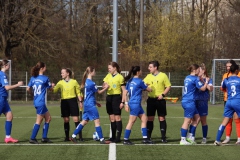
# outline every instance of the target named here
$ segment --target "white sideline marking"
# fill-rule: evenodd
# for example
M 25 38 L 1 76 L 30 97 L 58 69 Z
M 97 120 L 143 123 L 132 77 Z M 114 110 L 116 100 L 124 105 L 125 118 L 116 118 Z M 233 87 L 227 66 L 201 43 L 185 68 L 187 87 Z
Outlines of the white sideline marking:
M 22 143 L 24 144 L 18 143 L 7 143 L 9 144 L 4 143 L 0 143 L 0 146 L 32 146 L 97 146 L 99 145 L 106 146 L 106 144 L 68 144 L 64 143 L 52 144 L 32 144 Z M 161 144 L 135 144 L 131 146 L 133 147 L 137 145 L 140 146 L 214 146 L 216 145 L 212 144 L 200 144 L 189 145 L 171 144 L 163 144 L 159 143 Z M 115 160 L 116 158 L 116 146 L 122 146 L 123 144 L 110 143 L 109 146 L 109 160 Z M 237 145 L 233 143 L 234 144 L 227 144 L 221 145 L 224 146 L 237 146 Z M 215 147 L 220 147 L 222 146 L 217 146 Z M 111 155 L 111 159 L 110 157 Z
M 110 143 L 109 146 L 109 153 L 108 160 L 116 160 L 116 143 Z

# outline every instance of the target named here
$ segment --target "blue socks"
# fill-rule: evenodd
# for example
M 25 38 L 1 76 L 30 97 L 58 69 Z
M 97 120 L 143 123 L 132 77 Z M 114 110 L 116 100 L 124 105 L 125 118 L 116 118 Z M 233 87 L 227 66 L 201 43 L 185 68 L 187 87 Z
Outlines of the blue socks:
M 186 137 L 187 135 L 188 130 L 186 129 L 181 128 L 181 137 Z
M 35 124 L 34 125 L 32 132 L 31 139 L 36 139 L 36 136 L 39 130 L 40 126 L 41 125 Z
M 12 121 L 5 121 L 5 128 L 6 136 L 10 136 L 11 134 L 12 125 Z
M 216 141 L 220 142 L 221 138 L 226 126 L 220 125 L 217 133 L 216 140 Z
M 204 125 L 206 126 L 202 126 L 202 130 L 203 138 L 207 138 L 208 129 L 208 125 Z
M 124 140 L 128 140 L 130 136 L 131 132 L 131 130 L 125 129 Z
M 43 127 L 43 131 L 42 138 L 47 138 L 48 131 L 49 127 L 49 123 L 45 123 Z
M 190 128 L 190 133 L 191 133 L 193 137 L 195 137 L 196 127 L 191 125 Z
M 74 133 L 72 134 L 76 135 L 82 130 L 84 126 L 80 123 L 79 124 L 74 131 Z
M 147 128 L 143 128 L 141 129 L 143 138 L 147 138 Z
M 101 126 L 97 126 L 99 127 L 95 127 L 96 131 L 98 134 L 100 141 L 103 137 L 103 135 Z

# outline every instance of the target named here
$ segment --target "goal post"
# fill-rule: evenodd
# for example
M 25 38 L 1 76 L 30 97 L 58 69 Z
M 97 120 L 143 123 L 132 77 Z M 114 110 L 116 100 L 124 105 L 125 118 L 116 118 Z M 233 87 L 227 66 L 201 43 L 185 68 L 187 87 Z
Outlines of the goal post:
M 213 103 L 211 104 L 215 104 L 218 100 L 218 102 L 223 101 L 223 92 L 220 90 L 222 79 L 223 74 L 226 73 L 226 63 L 231 60 L 231 59 L 213 59 L 212 70 L 211 76 L 213 81 L 213 89 L 212 94 L 210 100 Z M 232 59 L 233 60 L 237 63 L 236 64 L 240 65 L 240 59 Z

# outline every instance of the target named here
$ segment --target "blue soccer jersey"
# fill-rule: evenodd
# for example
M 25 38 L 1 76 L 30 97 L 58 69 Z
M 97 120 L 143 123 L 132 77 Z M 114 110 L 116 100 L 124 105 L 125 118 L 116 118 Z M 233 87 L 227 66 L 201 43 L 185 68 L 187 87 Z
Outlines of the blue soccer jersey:
M 7 77 L 4 72 L 0 71 L 0 95 L 6 97 L 8 96 L 8 93 L 6 89 L 5 90 L 5 86 L 9 85 L 7 78 Z
M 126 88 L 129 94 L 130 100 L 129 98 L 129 103 L 141 103 L 142 97 L 142 90 L 146 89 L 147 87 L 147 86 L 143 81 L 142 79 L 138 78 L 134 78 L 130 79 L 127 83 Z
M 240 99 L 240 77 L 236 76 L 231 76 L 229 77 L 224 79 L 223 84 L 222 82 L 222 87 L 223 89 L 227 89 L 227 94 L 228 100 L 235 99 Z
M 86 79 L 84 91 L 84 110 L 88 110 L 91 108 L 89 108 L 90 106 L 95 107 L 96 105 L 95 92 L 97 92 L 97 87 L 95 83 L 96 82 L 94 82 L 90 79 Z
M 49 88 L 51 88 L 51 84 L 48 77 L 44 75 L 39 75 L 36 77 L 31 77 L 30 82 L 29 80 L 28 87 L 29 87 L 33 89 L 34 99 L 34 105 L 35 107 L 45 105 L 45 98 L 46 90 Z
M 195 101 L 197 94 L 197 93 L 199 90 L 204 84 L 200 81 L 199 77 L 191 75 L 189 75 L 185 78 L 184 83 L 184 89 L 183 98 L 181 98 L 185 100 L 190 99 L 190 100 L 194 99 Z
M 199 89 L 196 95 L 196 99 L 199 100 L 208 100 L 210 96 L 209 94 L 209 90 L 207 89 L 204 91 L 200 91 Z M 213 84 L 213 82 L 211 78 L 208 83 L 208 85 L 212 86 Z M 206 82 L 206 79 L 203 79 L 204 82 Z

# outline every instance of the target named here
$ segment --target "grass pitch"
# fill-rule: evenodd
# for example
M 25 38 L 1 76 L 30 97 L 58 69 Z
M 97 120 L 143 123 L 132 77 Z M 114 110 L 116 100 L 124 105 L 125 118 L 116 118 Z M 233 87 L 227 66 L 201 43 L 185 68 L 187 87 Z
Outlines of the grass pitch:
M 35 109 L 30 103 L 17 102 L 11 102 L 11 106 L 14 117 L 12 131 L 12 136 L 17 139 L 19 139 L 19 143 L 15 144 L 4 144 L 4 138 L 5 134 L 4 127 L 5 118 L 3 114 L 0 118 L 1 129 L 0 134 L 0 159 L 6 160 L 15 159 L 21 160 L 40 159 L 49 159 L 53 160 L 58 159 L 87 159 L 104 160 L 108 159 L 109 149 L 109 145 L 100 145 L 99 142 L 92 140 L 92 135 L 95 129 L 94 126 L 94 122 L 90 122 L 83 128 L 83 137 L 85 141 L 78 144 L 74 144 L 71 142 L 63 142 L 64 138 L 63 121 L 60 115 L 60 108 L 58 102 L 52 102 L 48 104 L 48 108 L 52 117 L 48 137 L 55 143 L 49 144 L 45 144 L 33 145 L 28 143 L 31 134 L 32 128 L 36 118 Z M 180 104 L 174 104 L 170 103 L 166 106 L 168 107 L 167 124 L 167 131 L 168 143 L 163 145 L 160 141 L 160 135 L 159 122 L 155 118 L 152 140 L 156 143 L 153 145 L 142 145 L 141 142 L 142 139 L 140 125 L 140 120 L 137 120 L 132 129 L 130 140 L 137 145 L 131 146 L 125 146 L 121 144 L 117 144 L 116 151 L 116 158 L 121 160 L 134 159 L 142 160 L 149 159 L 153 160 L 156 159 L 170 160 L 174 159 L 185 160 L 197 158 L 198 159 L 221 159 L 238 159 L 239 146 L 234 145 L 237 139 L 235 131 L 235 125 L 233 122 L 233 128 L 232 137 L 230 145 L 217 147 L 213 145 L 218 127 L 222 120 L 223 108 L 222 104 L 209 106 L 209 110 L 208 123 L 209 127 L 208 138 L 208 143 L 205 145 L 200 144 L 202 138 L 201 123 L 198 127 L 196 133 L 196 139 L 197 145 L 189 146 L 179 146 L 180 136 L 180 129 L 183 122 L 183 110 Z M 108 138 L 109 136 L 110 127 L 108 118 L 103 102 L 102 105 L 104 107 L 99 108 L 101 125 L 103 130 L 104 137 Z M 128 113 L 123 110 L 122 115 L 123 127 L 122 138 L 123 140 L 124 130 L 128 120 Z M 36 138 L 40 141 L 42 133 L 42 125 Z M 71 134 L 75 128 L 72 119 L 70 123 Z M 224 134 L 222 138 L 226 137 Z

